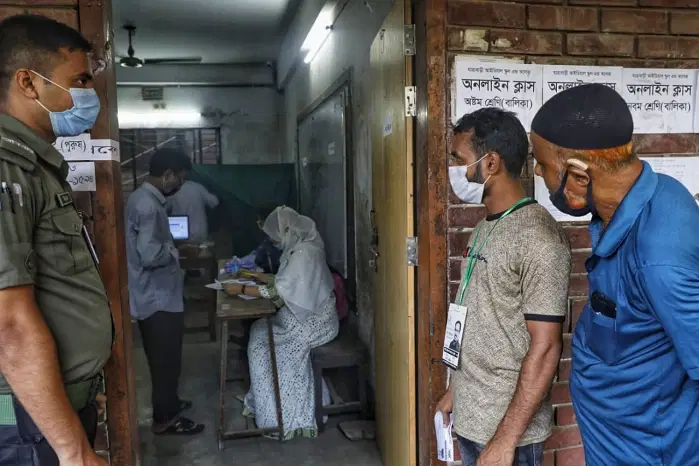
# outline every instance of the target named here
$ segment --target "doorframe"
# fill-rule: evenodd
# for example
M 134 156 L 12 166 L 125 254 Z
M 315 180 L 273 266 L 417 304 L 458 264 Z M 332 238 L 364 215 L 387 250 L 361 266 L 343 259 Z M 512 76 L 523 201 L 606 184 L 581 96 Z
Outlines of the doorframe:
M 355 190 L 354 167 L 355 161 L 353 129 L 354 121 L 352 91 L 354 68 L 350 67 L 345 71 L 323 92 L 310 104 L 298 113 L 296 121 L 296 133 L 295 137 L 296 155 L 294 162 L 296 167 L 297 206 L 300 210 L 300 194 L 301 190 L 300 179 L 300 140 L 299 135 L 301 124 L 308 118 L 320 107 L 346 89 L 346 101 L 344 125 L 345 133 L 345 180 L 346 190 L 345 194 L 347 231 L 347 266 L 348 276 L 346 280 L 346 296 L 350 302 L 350 306 L 356 313 L 356 267 L 355 206 L 354 194 Z
M 446 389 L 446 370 L 439 357 L 441 345 L 435 336 L 442 333 L 435 328 L 444 320 L 448 300 L 447 243 L 448 220 L 447 159 L 447 67 L 446 50 L 447 0 L 413 0 L 413 22 L 416 26 L 416 53 L 414 63 L 414 83 L 417 89 L 417 116 L 415 124 L 415 180 L 416 232 L 418 239 L 418 262 L 417 273 L 416 318 L 418 466 L 427 466 L 438 463 L 434 446 L 433 418 L 437 402 Z

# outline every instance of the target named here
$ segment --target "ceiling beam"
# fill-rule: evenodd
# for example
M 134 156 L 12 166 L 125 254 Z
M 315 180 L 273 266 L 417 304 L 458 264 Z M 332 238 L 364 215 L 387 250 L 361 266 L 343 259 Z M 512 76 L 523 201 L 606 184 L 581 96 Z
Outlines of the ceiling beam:
M 265 63 L 245 63 L 243 64 L 228 64 L 166 65 L 146 65 L 141 68 L 128 68 L 120 67 L 116 69 L 117 86 L 218 86 L 241 87 L 270 87 L 275 85 L 274 65 Z

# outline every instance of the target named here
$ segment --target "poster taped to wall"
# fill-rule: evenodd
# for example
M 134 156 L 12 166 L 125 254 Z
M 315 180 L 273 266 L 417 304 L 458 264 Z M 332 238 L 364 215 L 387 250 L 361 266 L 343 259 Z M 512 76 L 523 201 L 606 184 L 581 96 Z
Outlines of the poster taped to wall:
M 66 161 L 119 161 L 119 142 L 114 140 L 106 139 L 91 139 L 90 134 L 83 134 L 73 137 L 59 137 L 53 145 L 63 156 Z
M 692 133 L 694 129 L 694 106 L 696 94 L 696 70 L 666 69 L 640 69 L 630 68 L 623 70 L 624 82 L 622 95 L 626 101 L 633 116 L 635 133 L 643 134 L 654 133 Z
M 573 66 L 561 65 L 545 65 L 542 72 L 543 78 L 543 102 L 545 102 L 558 93 L 576 86 L 595 83 L 603 84 L 621 93 L 622 85 L 622 68 L 618 67 Z
M 71 162 L 73 163 L 68 163 L 69 169 L 67 180 L 73 191 L 77 192 L 82 191 L 96 191 L 96 185 L 95 166 L 94 162 Z
M 458 57 L 455 61 L 455 101 L 453 105 L 453 120 L 454 124 L 462 116 L 484 107 L 497 107 L 516 113 L 526 130 L 529 131 L 533 117 L 541 106 L 542 95 L 541 90 L 542 79 L 540 66 L 501 61 L 490 63 L 486 63 L 476 60 Z

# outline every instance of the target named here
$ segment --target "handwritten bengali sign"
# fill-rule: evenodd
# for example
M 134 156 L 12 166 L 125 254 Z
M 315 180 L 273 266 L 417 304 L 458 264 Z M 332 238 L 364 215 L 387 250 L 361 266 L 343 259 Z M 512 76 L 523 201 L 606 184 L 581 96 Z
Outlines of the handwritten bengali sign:
M 629 68 L 623 70 L 623 90 L 622 94 L 630 109 L 634 120 L 634 132 L 645 134 L 672 133 L 694 133 L 694 108 L 696 93 L 696 70 L 668 69 L 645 69 Z
M 68 162 L 69 170 L 67 180 L 73 191 L 96 191 L 96 185 L 95 166 L 94 162 Z
M 91 150 L 91 139 L 90 134 L 83 134 L 73 137 L 59 137 L 54 144 L 54 147 L 63 155 L 65 160 L 85 160 L 88 156 Z
M 455 66 L 455 103 L 453 107 L 453 119 L 455 123 L 463 115 L 485 107 L 497 107 L 516 113 L 526 130 L 529 131 L 533 117 L 541 106 L 541 86 L 542 80 L 541 67 L 537 65 L 528 65 L 502 61 L 498 62 L 486 63 L 472 59 L 456 57 Z
M 107 161 L 109 160 L 120 161 L 120 146 L 118 141 L 107 139 L 94 139 L 92 142 L 89 160 L 98 161 Z
M 595 83 L 605 85 L 621 93 L 622 83 L 622 68 L 618 67 L 573 66 L 563 65 L 545 65 L 543 68 L 543 101 L 545 102 L 558 93 L 571 88 L 582 85 Z

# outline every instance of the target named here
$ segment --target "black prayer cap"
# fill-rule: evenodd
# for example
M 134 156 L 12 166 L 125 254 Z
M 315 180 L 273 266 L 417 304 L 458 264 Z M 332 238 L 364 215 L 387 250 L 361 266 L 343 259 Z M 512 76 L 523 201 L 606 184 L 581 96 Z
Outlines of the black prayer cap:
M 544 139 L 562 148 L 581 150 L 610 149 L 624 145 L 631 141 L 634 127 L 632 115 L 625 100 L 614 90 L 604 84 L 585 84 L 568 89 L 555 95 L 542 106 L 532 121 L 531 130 Z

